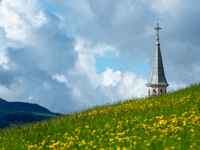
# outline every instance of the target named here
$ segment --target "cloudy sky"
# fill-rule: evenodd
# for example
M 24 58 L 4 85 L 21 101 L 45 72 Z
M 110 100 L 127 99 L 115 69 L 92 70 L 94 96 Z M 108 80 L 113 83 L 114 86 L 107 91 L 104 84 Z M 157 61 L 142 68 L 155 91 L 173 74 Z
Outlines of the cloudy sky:
M 169 86 L 168 90 L 174 90 L 200 82 L 200 4 L 199 0 L 187 1 L 189 0 L 122 0 L 53 0 L 0 0 L 0 97 L 9 101 L 20 101 L 40 104 L 54 112 L 69 113 L 93 106 L 147 95 L 147 89 L 145 85 L 148 79 L 155 48 L 156 36 L 155 27 L 158 21 L 162 29 L 160 32 L 160 41 L 165 73 Z

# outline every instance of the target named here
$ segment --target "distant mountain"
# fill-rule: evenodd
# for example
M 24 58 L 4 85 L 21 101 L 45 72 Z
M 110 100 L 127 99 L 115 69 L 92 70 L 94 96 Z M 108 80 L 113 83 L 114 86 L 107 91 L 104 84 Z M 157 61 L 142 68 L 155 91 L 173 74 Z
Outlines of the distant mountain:
M 8 127 L 19 124 L 28 123 L 39 121 L 56 117 L 60 115 L 62 114 L 54 113 L 43 107 L 37 104 L 33 104 L 22 102 L 9 102 L 5 100 L 0 98 L 0 128 Z
M 0 105 L 3 104 L 7 103 L 8 102 L 0 98 Z

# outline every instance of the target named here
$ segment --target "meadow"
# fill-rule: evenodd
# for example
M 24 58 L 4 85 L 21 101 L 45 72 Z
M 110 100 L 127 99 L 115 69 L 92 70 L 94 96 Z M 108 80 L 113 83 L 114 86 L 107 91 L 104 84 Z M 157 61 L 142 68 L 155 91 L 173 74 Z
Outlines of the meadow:
M 130 150 L 135 149 L 140 150 L 172 150 L 170 149 L 193 150 L 200 149 L 200 84 L 196 85 L 167 94 L 143 99 L 133 100 L 128 100 L 124 102 L 119 102 L 115 104 L 92 108 L 84 111 L 66 116 L 60 116 L 49 121 L 44 121 L 36 123 L 4 129 L 0 131 L 0 150 L 11 150 L 15 149 L 20 150 L 26 149 L 37 150 L 43 150 L 50 149 L 57 150 L 68 149 L 77 150 L 81 149 L 102 150 Z

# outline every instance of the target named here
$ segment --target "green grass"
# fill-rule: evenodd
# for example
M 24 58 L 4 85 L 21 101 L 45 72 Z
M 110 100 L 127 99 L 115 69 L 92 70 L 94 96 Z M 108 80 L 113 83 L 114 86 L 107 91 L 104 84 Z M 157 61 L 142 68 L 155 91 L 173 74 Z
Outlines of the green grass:
M 194 85 L 189 88 L 183 89 L 166 95 L 162 95 L 144 99 L 145 100 L 132 100 L 124 102 L 125 103 L 120 102 L 116 104 L 98 107 L 84 111 L 80 113 L 76 113 L 68 116 L 61 116 L 51 120 L 7 129 L 0 131 L 0 149 L 17 149 L 21 150 L 26 149 L 103 149 L 120 149 L 135 149 L 139 150 L 162 149 L 166 150 L 175 149 L 181 149 L 185 150 L 192 149 L 200 149 L 200 85 Z
M 32 112 L 32 114 L 33 114 L 46 117 L 49 118 L 54 118 L 58 116 L 59 115 L 51 114 L 46 114 L 42 113 Z

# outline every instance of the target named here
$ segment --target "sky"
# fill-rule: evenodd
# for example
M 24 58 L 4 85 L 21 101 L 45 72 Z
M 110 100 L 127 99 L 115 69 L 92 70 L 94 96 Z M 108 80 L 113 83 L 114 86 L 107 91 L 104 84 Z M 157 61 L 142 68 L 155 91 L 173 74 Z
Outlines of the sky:
M 147 96 L 147 89 L 146 84 L 150 73 L 152 61 L 155 49 L 156 35 L 154 28 L 159 23 L 162 30 L 160 30 L 160 44 L 166 79 L 169 84 L 168 91 L 176 90 L 200 82 L 200 41 L 200 2 L 197 0 L 190 1 L 186 0 L 97 0 L 65 0 L 61 1 L 53 0 L 0 0 L 0 97 L 9 101 L 19 101 L 39 104 L 54 112 L 67 113 L 71 113 L 99 105 L 110 103 L 133 98 L 139 98 Z

